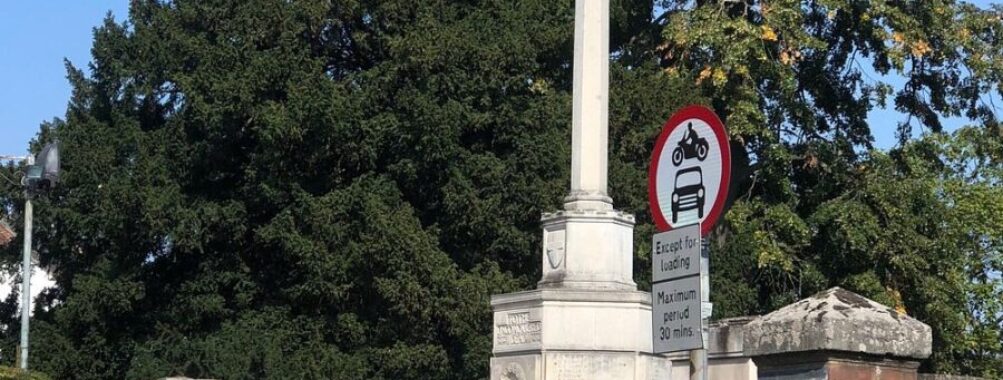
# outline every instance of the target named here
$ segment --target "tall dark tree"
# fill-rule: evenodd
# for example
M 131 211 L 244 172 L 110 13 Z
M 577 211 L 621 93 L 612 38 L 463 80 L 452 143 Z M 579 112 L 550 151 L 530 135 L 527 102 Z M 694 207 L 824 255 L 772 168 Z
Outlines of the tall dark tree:
M 60 378 L 91 379 L 124 378 L 147 379 L 172 374 L 217 378 L 470 379 L 485 376 L 490 348 L 489 295 L 528 288 L 538 279 L 539 214 L 557 208 L 568 184 L 573 1 L 348 1 L 253 1 L 133 1 L 128 22 L 106 21 L 95 33 L 90 77 L 68 65 L 74 91 L 65 120 L 44 127 L 38 141 L 61 140 L 65 159 L 63 185 L 40 204 L 37 235 L 44 265 L 54 269 L 59 288 L 51 292 L 34 325 L 32 366 Z M 641 157 L 658 123 L 676 105 L 669 97 L 679 92 L 651 61 L 645 66 L 617 68 L 618 92 L 624 95 L 615 133 L 633 141 L 616 154 Z M 651 3 L 618 0 L 614 18 L 614 49 L 622 50 L 638 30 L 650 30 Z M 639 189 L 618 189 L 639 196 Z

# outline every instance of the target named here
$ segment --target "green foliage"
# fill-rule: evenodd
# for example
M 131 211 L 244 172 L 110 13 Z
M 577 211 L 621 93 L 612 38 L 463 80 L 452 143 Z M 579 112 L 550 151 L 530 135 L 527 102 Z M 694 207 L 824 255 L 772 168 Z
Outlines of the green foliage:
M 0 367 L 0 380 L 49 380 L 49 377 L 42 373 L 32 371 L 26 374 L 25 372 L 18 368 L 6 367 Z
M 1003 201 L 1000 192 L 1000 128 L 995 110 L 984 94 L 1001 90 L 1003 24 L 1000 7 L 985 9 L 949 0 L 893 2 L 873 1 L 662 1 L 659 20 L 663 40 L 653 49 L 668 76 L 690 81 L 698 92 L 709 99 L 728 126 L 732 138 L 750 158 L 750 167 L 737 166 L 736 202 L 725 222 L 714 234 L 713 297 L 721 317 L 763 313 L 833 285 L 843 286 L 912 314 L 934 327 L 934 355 L 924 369 L 1001 377 L 1000 268 L 999 227 L 991 214 Z M 867 125 L 867 114 L 872 108 L 889 106 L 909 116 L 897 126 L 900 145 L 890 152 L 872 151 L 872 130 L 890 125 Z M 946 136 L 941 119 L 961 115 L 982 124 Z M 906 84 L 896 88 L 880 74 L 904 76 Z
M 108 22 L 96 29 L 90 77 L 68 64 L 74 94 L 65 120 L 44 126 L 38 141 L 61 140 L 65 159 L 62 186 L 36 206 L 36 234 L 43 264 L 54 268 L 59 289 L 52 292 L 34 319 L 32 365 L 63 379 L 146 379 L 169 375 L 239 379 L 335 378 L 354 379 L 471 379 L 485 376 L 490 350 L 490 295 L 529 288 L 538 278 L 539 214 L 558 206 L 568 183 L 570 104 L 570 69 L 573 16 L 572 1 L 480 2 L 295 2 L 257 1 L 133 1 L 128 24 Z M 659 120 L 672 111 L 665 99 L 675 91 L 653 63 L 642 69 L 617 68 L 625 83 L 615 91 L 629 94 L 644 117 L 617 112 L 616 133 L 641 142 L 657 132 Z M 652 4 L 621 0 L 613 25 L 621 44 L 647 23 Z M 641 159 L 646 153 L 624 145 L 618 153 Z M 643 205 L 643 192 L 630 188 L 632 204 Z M 635 132 L 631 123 L 642 121 L 645 129 Z M 7 331 L 7 345 L 16 341 L 13 331 Z
M 568 184 L 573 1 L 498 1 L 141 1 L 133 1 L 127 24 L 108 20 L 95 31 L 90 77 L 68 63 L 68 78 L 75 89 L 65 119 L 44 124 L 35 145 L 59 138 L 65 156 L 63 182 L 51 196 L 38 200 L 35 233 L 42 264 L 54 268 L 59 287 L 43 297 L 32 326 L 32 366 L 61 379 L 147 379 L 170 375 L 240 379 L 472 379 L 485 377 L 491 346 L 489 295 L 527 289 L 539 278 L 539 214 L 558 208 Z M 927 369 L 1002 377 L 1003 271 L 1003 139 L 993 111 L 978 96 L 1000 86 L 999 15 L 952 2 L 658 1 L 614 0 L 610 121 L 610 191 L 619 208 L 637 214 L 635 272 L 642 289 L 649 285 L 651 219 L 647 208 L 646 175 L 652 144 L 668 114 L 688 103 L 709 104 L 724 117 L 732 138 L 735 165 L 732 210 L 713 234 L 713 295 L 719 317 L 767 312 L 827 287 L 841 285 L 922 319 L 934 327 L 934 355 Z M 901 144 L 889 152 L 874 151 L 867 112 L 890 99 L 926 132 L 914 139 L 910 123 L 899 125 Z M 20 226 L 21 195 L 14 186 L 0 189 L 0 206 Z M 904 89 L 870 79 L 860 66 L 870 64 L 877 73 L 895 72 L 910 78 Z M 939 118 L 963 115 L 984 124 L 945 134 Z M 0 305 L 0 323 L 14 326 L 17 292 Z M 3 352 L 14 352 L 17 330 L 9 328 L 0 339 Z M 1 248 L 4 263 L 17 263 L 19 242 Z

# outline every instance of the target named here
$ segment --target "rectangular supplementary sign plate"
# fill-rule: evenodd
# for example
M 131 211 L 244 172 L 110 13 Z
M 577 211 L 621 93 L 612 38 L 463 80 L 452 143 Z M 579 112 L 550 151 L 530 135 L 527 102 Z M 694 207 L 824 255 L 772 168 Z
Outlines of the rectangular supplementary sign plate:
M 696 275 L 654 284 L 652 288 L 652 317 L 653 339 L 653 352 L 657 354 L 703 348 L 701 308 L 701 279 L 700 275 Z
M 654 235 L 652 241 L 652 283 L 700 274 L 701 230 L 700 224 L 693 224 Z

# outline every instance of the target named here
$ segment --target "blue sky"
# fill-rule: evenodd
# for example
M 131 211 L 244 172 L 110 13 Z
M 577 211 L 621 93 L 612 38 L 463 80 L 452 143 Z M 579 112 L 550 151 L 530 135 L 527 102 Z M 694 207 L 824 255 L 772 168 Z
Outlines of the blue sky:
M 76 66 L 86 70 L 91 57 L 92 28 L 100 24 L 109 10 L 119 22 L 127 17 L 128 0 L 54 0 L 24 1 L 4 1 L 4 11 L 0 16 L 0 64 L 0 155 L 26 153 L 28 141 L 34 137 L 40 123 L 64 115 L 70 91 L 62 59 L 67 58 Z M 895 124 L 905 118 L 893 110 L 876 110 L 869 116 L 878 147 L 887 148 L 895 144 Z M 951 130 L 964 124 L 966 120 L 954 119 L 944 123 Z M 977 0 L 975 4 L 986 7 L 991 1 Z M 894 85 L 901 84 L 901 79 L 885 78 Z
M 64 116 L 70 93 L 70 87 L 65 75 L 64 58 L 68 59 L 76 66 L 85 70 L 91 58 L 92 29 L 101 23 L 110 10 L 117 20 L 125 20 L 128 12 L 128 0 L 51 0 L 29 1 L 16 0 L 3 2 L 3 10 L 0 14 L 0 100 L 0 155 L 11 154 L 23 155 L 27 150 L 27 142 L 36 135 L 41 122 Z

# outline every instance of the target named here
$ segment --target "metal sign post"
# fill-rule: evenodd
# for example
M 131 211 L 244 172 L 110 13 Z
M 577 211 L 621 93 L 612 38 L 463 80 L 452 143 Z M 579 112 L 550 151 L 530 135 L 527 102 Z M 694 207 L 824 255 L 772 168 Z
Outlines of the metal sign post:
M 709 244 L 706 239 L 702 239 L 700 259 L 701 263 L 700 267 L 701 271 L 700 276 L 701 300 L 702 340 L 704 344 L 701 349 L 695 349 L 690 351 L 690 380 L 709 380 L 708 363 L 708 355 L 707 346 L 709 331 L 709 322 L 712 312 L 712 304 L 709 299 L 710 290 L 709 281 Z
M 656 226 L 662 232 L 653 236 L 652 268 L 652 301 L 653 353 L 660 353 L 690 350 L 690 380 L 709 380 L 707 346 L 709 332 L 707 326 L 713 310 L 709 295 L 709 244 L 704 238 L 724 213 L 731 173 L 730 146 L 723 124 L 713 111 L 703 106 L 687 106 L 675 113 L 666 123 L 655 144 L 649 171 L 649 201 Z

